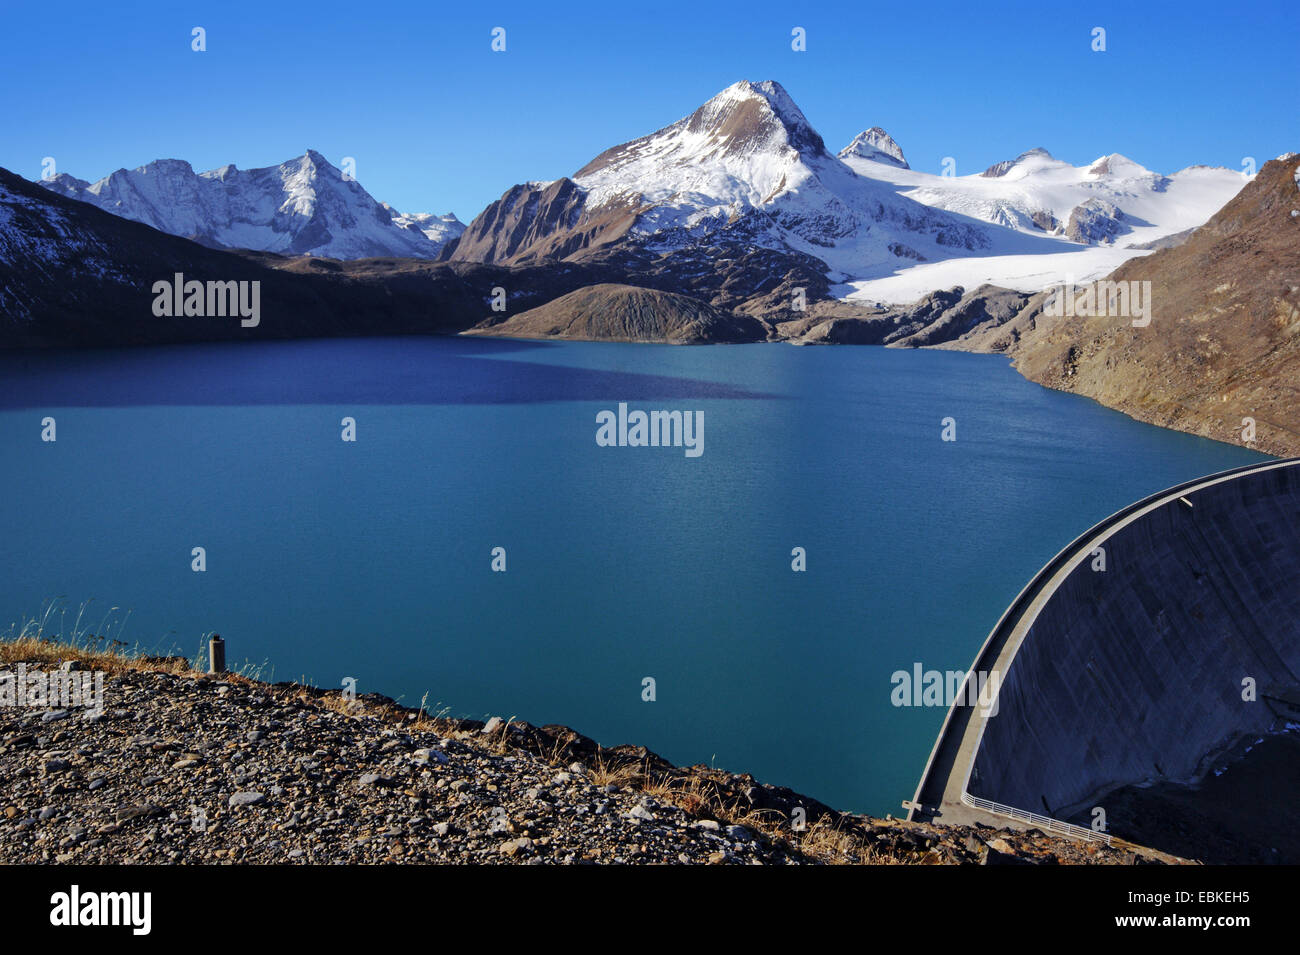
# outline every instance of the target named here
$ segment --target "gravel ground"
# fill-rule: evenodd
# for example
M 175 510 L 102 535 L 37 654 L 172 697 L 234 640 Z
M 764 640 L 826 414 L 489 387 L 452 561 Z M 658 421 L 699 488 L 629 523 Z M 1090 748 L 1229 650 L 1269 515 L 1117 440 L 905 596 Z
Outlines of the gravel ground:
M 1157 859 L 1148 852 L 1081 844 L 1033 833 L 932 826 L 842 814 L 795 792 L 705 767 L 676 768 L 640 747 L 603 748 L 568 728 L 426 719 L 377 695 L 348 701 L 333 691 L 189 673 L 175 661 L 118 667 L 106 676 L 103 712 L 0 706 L 0 863 L 525 863 L 799 864 L 824 862 L 927 863 L 1134 863 Z M 29 667 L 55 668 L 34 658 Z

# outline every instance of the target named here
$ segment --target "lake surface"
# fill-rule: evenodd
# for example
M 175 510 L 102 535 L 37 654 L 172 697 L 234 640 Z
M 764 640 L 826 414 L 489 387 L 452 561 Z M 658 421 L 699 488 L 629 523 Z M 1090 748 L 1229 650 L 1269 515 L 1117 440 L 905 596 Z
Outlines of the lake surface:
M 605 744 L 640 743 L 679 764 L 704 762 L 794 788 L 841 808 L 885 814 L 911 796 L 945 710 L 891 705 L 891 673 L 914 668 L 965 670 L 1004 608 L 1042 565 L 1084 529 L 1135 499 L 1184 480 L 1262 458 L 1250 451 L 1138 423 L 1089 401 L 1027 383 L 1000 357 L 862 347 L 723 346 L 692 347 L 417 338 L 202 346 L 0 357 L 0 529 L 0 630 L 63 597 L 65 634 L 85 601 L 82 625 L 154 651 L 195 655 L 208 631 L 224 635 L 230 665 L 265 664 L 263 676 L 374 691 L 454 715 L 565 723 Z M 689 458 L 680 447 L 598 447 L 596 414 L 628 409 L 703 411 L 704 453 Z M 492 548 L 506 548 L 506 572 L 492 572 Z M 807 571 L 792 571 L 792 548 L 806 548 Z M 193 547 L 206 548 L 206 572 L 191 570 Z M 56 419 L 57 441 L 40 440 L 45 416 Z M 356 419 L 356 442 L 341 440 L 343 417 Z M 955 418 L 957 441 L 941 441 L 943 418 Z M 644 677 L 655 679 L 655 702 L 642 701 Z

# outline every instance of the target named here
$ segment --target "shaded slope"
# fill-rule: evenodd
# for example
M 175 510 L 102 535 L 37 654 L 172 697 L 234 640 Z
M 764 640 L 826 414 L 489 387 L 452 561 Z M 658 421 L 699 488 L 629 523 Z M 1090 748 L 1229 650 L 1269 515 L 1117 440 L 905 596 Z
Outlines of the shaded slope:
M 414 259 L 376 259 L 341 262 L 313 257 L 287 258 L 269 253 L 238 253 L 215 250 L 55 194 L 0 168 L 0 348 L 152 344 L 172 342 L 459 332 L 484 319 L 493 287 L 510 287 L 512 305 L 523 309 L 603 278 L 603 273 L 576 267 L 562 272 L 538 272 L 479 265 L 438 265 Z M 260 324 L 244 329 L 237 317 L 155 317 L 153 283 L 173 279 L 180 272 L 187 281 L 260 282 Z
M 761 341 L 766 338 L 766 326 L 751 317 L 733 315 L 689 296 L 625 285 L 607 283 L 580 289 L 540 306 L 499 322 L 487 321 L 469 333 L 508 337 L 643 342 L 692 343 Z

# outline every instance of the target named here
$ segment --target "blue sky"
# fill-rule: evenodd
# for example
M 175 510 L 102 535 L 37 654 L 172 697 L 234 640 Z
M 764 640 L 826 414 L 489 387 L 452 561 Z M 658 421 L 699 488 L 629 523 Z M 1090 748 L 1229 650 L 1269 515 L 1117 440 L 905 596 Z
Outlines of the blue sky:
M 354 156 L 358 180 L 372 195 L 405 211 L 454 211 L 466 221 L 515 182 L 569 175 L 605 148 L 669 124 L 738 79 L 778 79 L 835 151 L 866 127 L 881 125 L 898 140 L 913 167 L 938 172 L 944 156 L 956 158 L 958 175 L 970 173 L 1038 145 L 1077 165 L 1117 151 L 1163 173 L 1201 162 L 1240 169 L 1244 156 L 1263 162 L 1300 146 L 1300 3 L 1230 5 L 1192 0 L 1133 8 L 1131 3 L 840 3 L 608 3 L 601 14 L 549 12 L 540 4 L 358 3 L 10 3 L 0 35 L 0 165 L 34 179 L 49 155 L 60 170 L 89 180 L 160 157 L 187 159 L 200 171 L 231 162 L 243 168 L 274 164 L 315 147 L 335 163 Z M 506 27 L 507 52 L 492 53 L 490 31 Z M 791 28 L 807 29 L 807 52 L 791 50 Z M 207 31 L 207 52 L 190 50 L 194 26 Z M 1106 53 L 1091 50 L 1093 27 L 1106 28 Z

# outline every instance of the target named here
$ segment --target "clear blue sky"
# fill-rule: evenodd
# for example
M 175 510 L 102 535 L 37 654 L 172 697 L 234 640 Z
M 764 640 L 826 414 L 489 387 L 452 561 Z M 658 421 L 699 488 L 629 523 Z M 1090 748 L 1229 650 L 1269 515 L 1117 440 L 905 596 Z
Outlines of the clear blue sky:
M 54 156 L 59 171 L 90 179 L 157 158 L 185 158 L 201 171 L 230 162 L 244 168 L 274 164 L 315 147 L 334 162 L 355 156 L 358 179 L 372 195 L 405 211 L 455 212 L 466 221 L 515 182 L 569 175 L 602 149 L 671 123 L 738 79 L 780 80 L 835 151 L 866 127 L 881 125 L 899 141 L 913 167 L 937 171 L 947 155 L 964 175 L 1038 145 L 1077 165 L 1116 151 L 1164 173 L 1198 162 L 1240 168 L 1244 156 L 1263 162 L 1300 145 L 1300 2 L 1230 4 L 1192 0 L 1135 7 L 1130 3 L 806 3 L 609 3 L 600 16 L 563 13 L 564 5 L 424 2 L 90 3 L 9 3 L 0 30 L 0 164 L 32 179 L 40 175 L 42 157 Z M 494 26 L 508 29 L 505 54 L 489 50 Z M 190 51 L 193 26 L 207 29 L 207 52 Z M 790 50 L 794 26 L 807 28 L 807 52 Z M 1107 30 L 1107 52 L 1091 51 L 1091 30 Z

